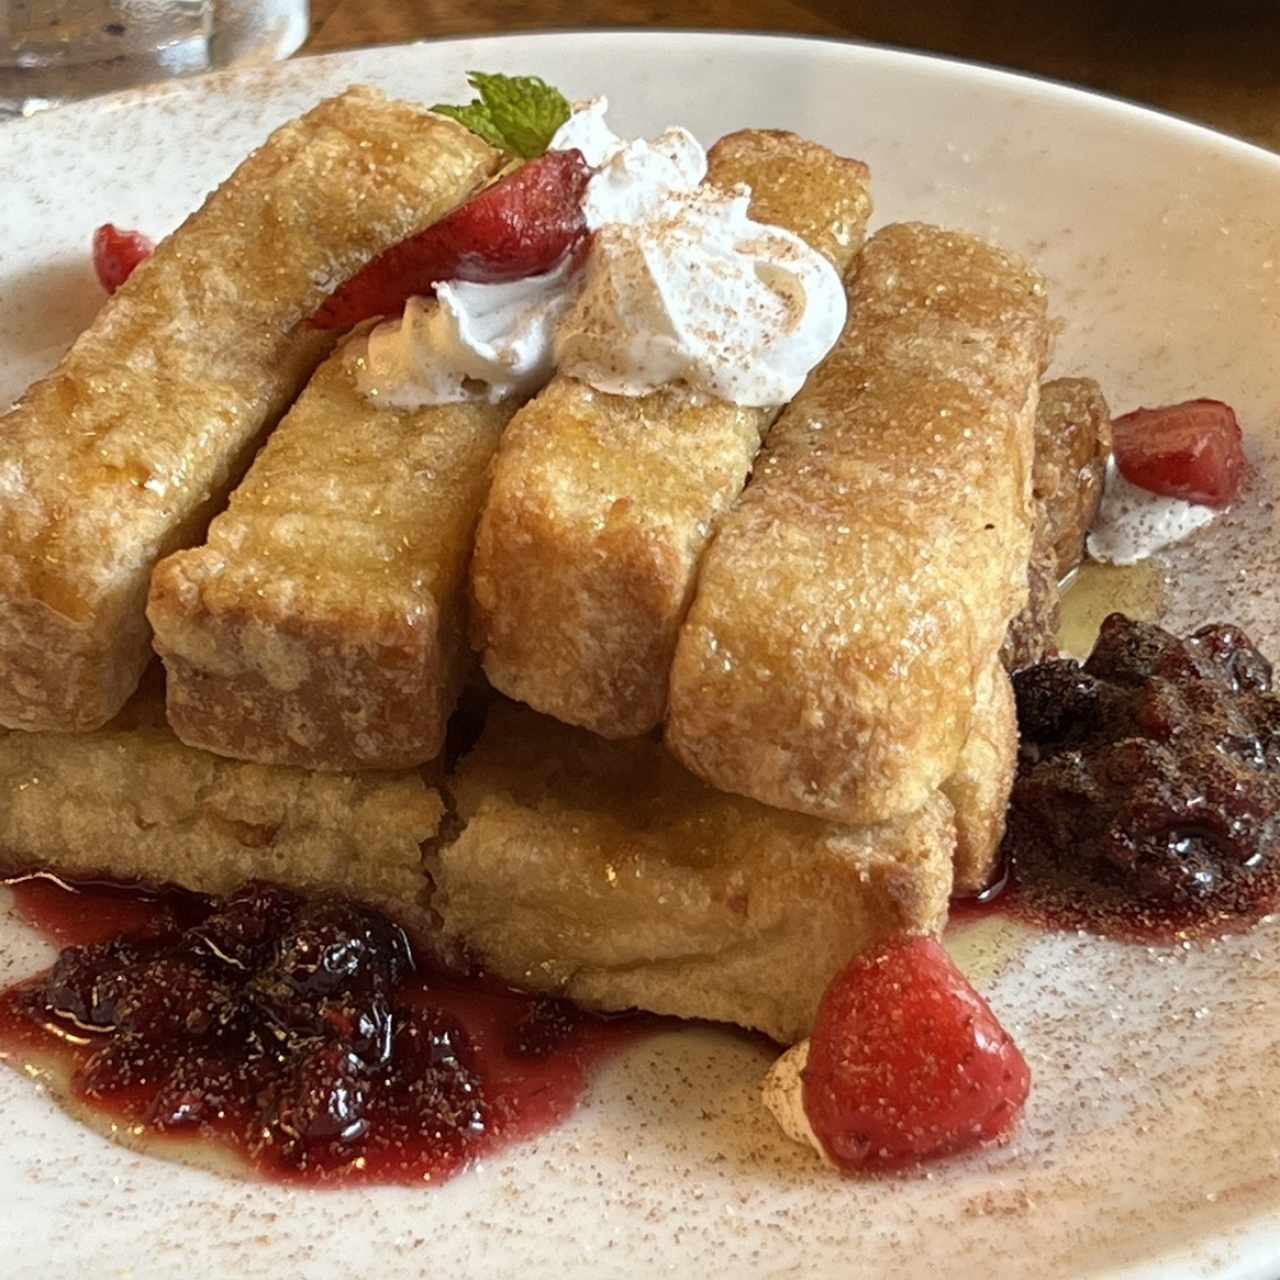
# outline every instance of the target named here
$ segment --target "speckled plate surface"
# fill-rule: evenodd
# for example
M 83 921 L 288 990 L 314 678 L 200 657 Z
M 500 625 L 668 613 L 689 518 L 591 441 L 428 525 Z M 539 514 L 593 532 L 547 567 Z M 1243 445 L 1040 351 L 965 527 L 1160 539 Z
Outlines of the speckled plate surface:
M 969 937 L 963 956 L 1031 1061 L 1037 1084 L 1024 1125 L 1010 1145 L 892 1184 L 840 1181 L 778 1135 L 756 1099 L 770 1054 L 760 1043 L 703 1027 L 657 1037 L 610 1067 L 570 1124 L 435 1191 L 389 1188 L 315 1194 L 241 1182 L 131 1153 L 76 1125 L 18 1074 L 0 1071 L 0 1273 L 7 1277 L 126 1276 L 488 1276 L 775 1275 L 899 1277 L 1225 1277 L 1273 1280 L 1280 1274 L 1280 1134 L 1273 1119 L 1280 1088 L 1280 926 L 1267 925 L 1208 947 L 1134 948 L 1075 936 Z M 992 71 L 867 48 L 775 38 L 649 33 L 554 35 L 371 50 L 123 96 L 0 127 L 0 404 L 52 363 L 100 302 L 86 252 L 92 227 L 103 221 L 167 231 L 277 123 L 355 81 L 427 101 L 460 95 L 465 68 L 538 72 L 576 97 L 608 92 L 623 133 L 685 122 L 707 140 L 743 125 L 787 126 L 870 161 L 879 219 L 922 218 L 980 230 L 1034 256 L 1050 274 L 1064 327 L 1055 369 L 1097 375 L 1118 407 L 1208 394 L 1236 405 L 1258 472 L 1238 511 L 1168 559 L 1169 613 L 1178 625 L 1222 614 L 1246 624 L 1274 655 L 1280 650 L 1280 592 L 1271 499 L 1280 431 L 1280 158 L 1143 110 Z M 0 917 L 0 982 L 35 968 L 45 953 L 13 920 Z

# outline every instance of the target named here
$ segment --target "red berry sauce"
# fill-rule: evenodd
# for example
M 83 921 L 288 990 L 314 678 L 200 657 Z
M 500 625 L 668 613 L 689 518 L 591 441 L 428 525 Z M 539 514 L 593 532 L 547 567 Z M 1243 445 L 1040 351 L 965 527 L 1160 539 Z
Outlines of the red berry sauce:
M 162 1142 L 199 1139 L 237 1152 L 259 1174 L 283 1181 L 321 1184 L 442 1182 L 482 1156 L 551 1128 L 574 1110 L 596 1065 L 656 1023 L 650 1018 L 600 1019 L 563 1002 L 516 993 L 483 976 L 461 977 L 430 967 L 400 927 L 381 914 L 339 898 L 303 898 L 271 884 L 253 883 L 225 898 L 39 875 L 8 877 L 20 917 L 64 949 L 49 970 L 0 993 L 0 1060 L 57 1062 L 66 1067 L 73 1099 L 105 1117 Z
M 1071 929 L 1137 942 L 1177 942 L 1241 932 L 1280 907 L 1280 698 L 1272 689 L 1271 665 L 1236 626 L 1209 625 L 1184 638 L 1113 612 L 1106 620 L 1087 663 L 1060 658 L 1025 668 L 1013 677 L 1021 743 L 1004 844 L 1005 878 L 980 900 L 956 906 L 951 915 L 960 920 L 992 906 L 1033 925 Z
M 1106 620 L 1089 661 L 1054 660 L 1026 668 L 1014 676 L 1022 744 L 1004 846 L 1006 876 L 985 896 L 988 904 L 1031 924 L 1090 932 L 1145 943 L 1175 942 L 1241 932 L 1280 906 L 1280 699 L 1272 690 L 1272 668 L 1238 628 L 1211 624 L 1184 638 L 1115 613 Z M 958 919 L 984 908 L 982 902 L 952 912 Z

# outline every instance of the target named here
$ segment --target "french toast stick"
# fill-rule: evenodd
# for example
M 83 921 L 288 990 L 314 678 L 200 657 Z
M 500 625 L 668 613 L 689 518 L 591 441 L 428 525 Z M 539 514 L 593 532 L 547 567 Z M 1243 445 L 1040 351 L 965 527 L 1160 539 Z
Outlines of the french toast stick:
M 512 984 L 606 1010 L 633 1008 L 738 1023 L 790 1044 L 809 1032 L 824 986 L 852 954 L 900 931 L 936 933 L 944 923 L 952 879 L 953 821 L 949 802 L 938 794 L 902 823 L 870 828 L 846 828 L 772 809 L 709 788 L 677 765 L 652 738 L 607 743 L 514 703 L 494 705 L 478 743 L 448 782 L 462 834 L 426 855 L 435 888 L 432 902 L 445 936 L 457 939 L 493 973 Z
M 786 809 L 850 823 L 886 821 L 916 810 L 953 771 L 970 729 L 977 687 L 1025 600 L 1031 539 L 1033 426 L 1049 338 L 1044 283 L 1028 265 L 975 237 L 915 223 L 885 227 L 867 242 L 850 283 L 850 319 L 840 340 L 773 428 L 748 488 L 722 522 L 701 566 L 695 598 L 681 631 L 671 675 L 666 741 L 678 759 L 713 785 Z
M 1034 497 L 1045 513 L 1045 540 L 1056 556 L 1056 577 L 1065 578 L 1083 559 L 1086 536 L 1101 503 L 1107 463 L 1112 445 L 1110 410 L 1098 382 L 1088 378 L 1070 377 L 1051 380 L 1043 384 L 1037 425 L 1033 488 Z
M 337 775 L 229 761 L 181 744 L 164 723 L 163 692 L 140 690 L 113 722 L 95 732 L 71 734 L 0 732 L 0 863 L 10 868 L 51 866 L 65 873 L 176 884 L 199 892 L 227 893 L 251 878 L 265 878 L 303 890 L 335 892 L 356 897 L 424 930 L 431 925 L 419 846 L 436 834 L 445 811 L 439 795 L 417 773 Z
M 1053 379 L 1042 384 L 1036 422 L 1033 491 L 1035 514 L 1032 553 L 1028 571 L 1028 600 L 1022 611 L 1011 621 L 1000 655 L 1007 670 L 1016 671 L 1044 659 L 1055 648 L 1060 622 L 1060 583 L 1084 557 L 1085 539 L 1100 504 L 1111 445 L 1110 412 L 1099 385 L 1090 378 Z
M 360 393 L 340 351 L 321 366 L 232 495 L 228 510 L 212 520 L 205 545 L 167 557 L 153 573 L 148 613 L 166 670 L 169 721 L 183 742 L 240 759 L 332 770 L 407 768 L 435 758 L 471 660 L 466 635 L 466 571 L 491 459 L 515 405 L 474 402 L 402 410 L 370 404 Z
M 641 397 L 612 396 L 562 374 L 518 413 L 504 437 L 478 533 L 472 569 L 472 640 L 494 687 L 538 709 L 611 738 L 647 733 L 661 722 L 676 634 L 690 598 L 699 557 L 719 518 L 741 491 L 760 443 L 778 410 L 696 401 L 675 385 Z M 744 182 L 752 188 L 751 217 L 791 230 L 822 251 L 843 274 L 861 244 L 870 206 L 867 168 L 790 134 L 749 130 L 723 138 L 710 150 L 708 181 L 725 187 Z
M 900 930 L 937 933 L 944 923 L 952 876 L 953 822 L 950 804 L 940 795 L 904 823 L 860 830 L 840 828 L 713 791 L 683 771 L 652 740 L 607 743 L 512 704 L 495 705 L 479 743 L 450 780 L 452 814 L 420 772 L 335 774 L 228 760 L 180 743 L 164 722 L 163 695 L 143 691 L 107 727 L 77 735 L 0 731 L 0 860 L 6 868 L 51 867 L 72 875 L 105 875 L 223 894 L 256 877 L 304 891 L 341 893 L 388 911 L 447 959 L 477 955 L 501 978 L 532 991 L 560 993 L 597 1009 L 632 1008 L 739 1023 L 789 1043 L 808 1033 L 824 985 L 850 954 Z
M 498 154 L 457 123 L 366 89 L 352 89 L 277 130 L 114 294 L 52 373 L 32 386 L 0 423 L 0 724 L 22 729 L 84 731 L 102 724 L 121 708 L 151 656 L 145 605 L 150 572 L 161 556 L 197 541 L 270 428 L 332 345 L 332 338 L 301 324 L 335 286 L 379 252 L 452 209 L 496 169 Z
M 1001 841 L 1017 763 L 1018 727 L 1012 684 L 1001 662 L 992 661 L 978 682 L 970 730 L 952 775 L 940 787 L 954 809 L 956 830 L 953 893 L 975 894 L 989 887 L 997 876 Z
M 1042 383 L 1034 435 L 1033 493 L 1035 512 L 1027 605 L 1011 622 L 998 659 L 978 683 L 972 724 L 954 773 L 941 787 L 956 812 L 955 894 L 975 894 L 990 886 L 999 873 L 999 854 L 1017 761 L 1018 727 L 1013 691 L 1006 672 L 1043 660 L 1054 647 L 1059 621 L 1059 580 L 1082 559 L 1085 535 L 1098 507 L 1110 444 L 1110 415 L 1098 383 L 1086 378 L 1061 378 Z
M 1000 652 L 1000 660 L 1008 672 L 1013 673 L 1043 660 L 1054 648 L 1061 621 L 1061 594 L 1057 573 L 1057 554 L 1048 539 L 1049 528 L 1044 504 L 1037 503 L 1032 552 L 1028 567 L 1028 594 L 1026 604 L 1010 622 Z

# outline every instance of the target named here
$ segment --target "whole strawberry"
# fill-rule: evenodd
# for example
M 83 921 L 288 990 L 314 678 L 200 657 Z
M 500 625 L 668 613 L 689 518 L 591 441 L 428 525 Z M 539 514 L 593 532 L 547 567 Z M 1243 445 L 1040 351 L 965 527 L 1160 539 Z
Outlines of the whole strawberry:
M 932 938 L 906 936 L 854 959 L 829 985 L 820 1006 L 803 1075 L 803 1103 L 810 1125 L 832 1161 L 843 1170 L 888 1170 L 974 1146 L 1005 1135 L 1017 1121 L 1029 1092 L 1030 1074 L 1023 1056 L 987 1005 Z

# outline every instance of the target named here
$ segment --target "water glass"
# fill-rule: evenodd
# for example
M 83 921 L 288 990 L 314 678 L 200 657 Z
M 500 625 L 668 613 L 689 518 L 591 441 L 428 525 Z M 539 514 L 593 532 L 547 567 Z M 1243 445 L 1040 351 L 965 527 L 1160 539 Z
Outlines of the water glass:
M 285 57 L 301 44 L 308 31 L 308 0 L 0 0 L 0 119 L 24 115 L 71 100 L 182 75 Z

